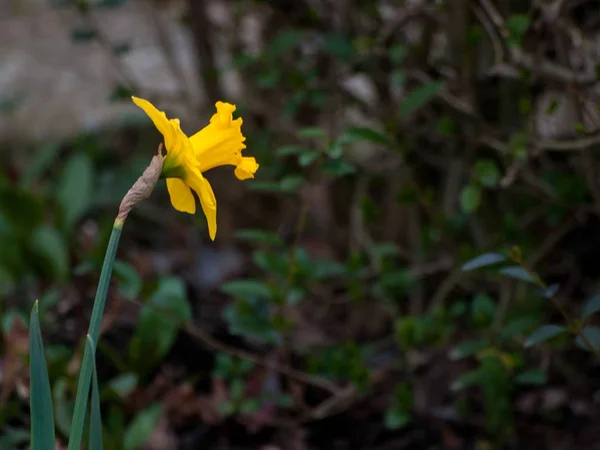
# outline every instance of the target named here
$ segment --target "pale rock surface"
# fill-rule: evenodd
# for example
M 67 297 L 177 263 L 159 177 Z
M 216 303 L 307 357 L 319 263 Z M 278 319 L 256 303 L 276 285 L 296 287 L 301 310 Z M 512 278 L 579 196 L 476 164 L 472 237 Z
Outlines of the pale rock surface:
M 128 0 L 124 6 L 96 10 L 91 17 L 110 45 L 103 45 L 99 41 L 75 42 L 71 36 L 74 29 L 84 23 L 80 14 L 71 8 L 57 8 L 48 0 L 1 0 L 0 5 L 0 105 L 13 102 L 16 106 L 8 110 L 0 108 L 0 139 L 16 139 L 35 142 L 66 138 L 84 130 L 93 131 L 129 118 L 143 118 L 138 109 L 129 101 L 110 102 L 109 98 L 125 72 L 141 89 L 140 93 L 156 101 L 158 106 L 169 111 L 169 115 L 184 114 L 198 110 L 203 98 L 197 77 L 191 36 L 180 22 L 183 1 L 161 2 L 162 7 L 153 10 L 149 0 Z M 171 56 L 180 67 L 179 73 L 171 67 L 157 35 L 156 20 L 161 24 L 170 45 Z M 110 47 L 124 43 L 130 44 L 131 50 L 120 57 L 112 57 Z

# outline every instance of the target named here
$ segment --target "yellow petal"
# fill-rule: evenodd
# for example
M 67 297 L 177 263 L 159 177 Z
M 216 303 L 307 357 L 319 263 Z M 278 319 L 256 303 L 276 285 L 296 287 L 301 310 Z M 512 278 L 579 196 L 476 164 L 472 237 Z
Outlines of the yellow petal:
M 198 195 L 202 209 L 207 219 L 209 235 L 212 241 L 214 240 L 216 235 L 217 227 L 216 217 L 217 209 L 216 199 L 210 183 L 202 175 L 198 169 L 193 169 L 188 176 L 188 182 L 190 186 Z
M 173 207 L 179 211 L 194 214 L 196 210 L 195 200 L 189 186 L 181 180 L 177 178 L 168 178 L 166 181 L 168 190 Z
M 224 165 L 232 165 L 236 166 L 240 163 L 241 157 L 241 150 L 246 147 L 243 142 L 246 140 L 241 131 L 241 127 L 243 122 L 241 118 L 233 120 L 232 114 L 235 110 L 235 106 L 228 103 L 216 102 L 217 113 L 212 116 L 210 124 L 189 138 L 194 150 L 195 157 L 199 164 L 199 169 L 203 172 L 212 168 Z
M 259 165 L 254 157 L 242 157 L 240 162 L 237 166 L 234 173 L 238 179 L 243 180 L 253 178 L 255 173 L 258 169 Z
M 153 104 L 148 101 L 137 97 L 132 97 L 134 103 L 144 111 L 153 122 L 159 132 L 163 135 L 166 149 L 169 154 L 166 158 L 177 158 L 177 161 L 172 161 L 168 164 L 165 160 L 165 164 L 175 166 L 180 164 L 179 157 L 188 153 L 191 155 L 193 150 L 189 139 L 181 129 L 179 119 L 168 119 L 163 111 L 159 111 Z

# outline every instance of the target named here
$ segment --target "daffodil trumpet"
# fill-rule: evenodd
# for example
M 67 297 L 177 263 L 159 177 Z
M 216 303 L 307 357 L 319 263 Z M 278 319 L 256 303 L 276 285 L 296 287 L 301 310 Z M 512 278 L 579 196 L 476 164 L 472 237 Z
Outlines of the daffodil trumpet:
M 217 228 L 216 214 L 217 208 L 216 198 L 209 182 L 202 174 L 206 171 L 219 166 L 230 165 L 235 167 L 234 175 L 241 180 L 253 178 L 259 166 L 254 157 L 242 156 L 242 150 L 247 147 L 241 130 L 242 118 L 233 119 L 234 105 L 220 101 L 216 103 L 216 112 L 212 117 L 209 124 L 189 138 L 181 129 L 179 118 L 168 119 L 165 113 L 159 110 L 148 101 L 137 97 L 132 97 L 134 103 L 147 114 L 163 137 L 166 151 L 164 157 L 161 178 L 165 178 L 172 205 L 176 210 L 192 214 L 196 213 L 196 201 L 192 192 L 196 193 L 207 220 L 210 239 L 215 240 Z

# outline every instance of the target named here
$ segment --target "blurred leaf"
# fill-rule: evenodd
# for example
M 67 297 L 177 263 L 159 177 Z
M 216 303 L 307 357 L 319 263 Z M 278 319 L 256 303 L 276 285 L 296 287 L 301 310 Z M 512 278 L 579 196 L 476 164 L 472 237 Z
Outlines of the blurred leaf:
M 162 412 L 161 405 L 154 405 L 140 412 L 136 415 L 126 431 L 123 443 L 123 450 L 138 450 L 147 442 L 156 428 Z
M 265 54 L 270 58 L 274 58 L 290 50 L 299 44 L 302 39 L 302 31 L 295 29 L 284 29 L 277 33 L 270 41 L 269 46 Z
M 121 43 L 123 44 L 116 45 L 113 49 L 114 54 L 117 56 L 122 56 L 130 52 L 132 46 L 128 43 Z
M 537 386 L 546 384 L 547 378 L 545 372 L 540 369 L 531 369 L 517 375 L 514 380 L 516 384 L 526 385 L 530 385 Z
M 559 290 L 561 285 L 557 284 L 553 284 L 549 286 L 542 292 L 542 296 L 547 299 L 550 299 L 554 297 Z
M 551 339 L 565 332 L 566 328 L 562 325 L 548 324 L 549 325 L 544 325 L 535 330 L 524 342 L 524 347 L 531 347 L 540 343 Z
M 457 379 L 452 383 L 450 389 L 454 392 L 458 392 L 471 387 L 479 385 L 483 383 L 485 378 L 485 374 L 483 374 L 481 370 L 474 370 L 463 374 Z
M 356 167 L 348 162 L 341 159 L 329 159 L 324 162 L 322 169 L 325 174 L 339 177 L 355 173 L 356 171 Z
M 592 346 L 596 350 L 600 349 L 600 327 L 592 325 L 585 325 L 581 330 L 581 334 L 583 334 Z M 580 335 L 576 337 L 576 344 L 581 348 L 590 351 L 590 350 L 584 342 Z
M 43 260 L 45 268 L 54 276 L 60 280 L 65 280 L 69 274 L 70 265 L 68 249 L 67 245 L 62 236 L 57 230 L 49 226 L 41 226 L 34 231 L 32 235 L 30 244 L 34 253 Z
M 405 412 L 392 409 L 386 411 L 384 418 L 385 426 L 389 429 L 393 430 L 397 430 L 406 427 L 411 421 L 410 415 Z
M 324 129 L 316 127 L 309 127 L 301 129 L 297 132 L 297 136 L 301 138 L 320 140 L 326 140 L 328 137 L 327 133 Z
M 433 81 L 420 86 L 408 93 L 401 103 L 399 109 L 399 118 L 402 119 L 406 118 L 422 107 L 428 104 L 438 93 L 442 87 L 442 82 Z
M 30 187 L 32 183 L 40 178 L 44 172 L 51 168 L 57 158 L 61 148 L 59 144 L 54 143 L 50 143 L 45 145 L 35 153 L 31 159 L 20 179 L 20 185 L 25 188 Z
M 93 195 L 93 172 L 92 163 L 89 157 L 84 152 L 77 152 L 67 160 L 58 183 L 57 194 L 57 199 L 62 208 L 63 218 L 63 222 L 66 230 L 71 230 L 75 224 L 87 211 L 91 203 Z
M 507 29 L 509 33 L 508 41 L 509 45 L 516 46 L 520 46 L 522 41 L 522 37 L 529 27 L 531 22 L 528 16 L 523 14 L 515 14 L 507 17 L 505 24 Z
M 5 427 L 2 436 L 0 436 L 0 450 L 10 450 L 18 448 L 26 448 L 25 444 L 30 440 L 30 433 L 23 429 L 17 429 Z M 32 446 L 30 450 L 35 450 Z
M 123 373 L 113 378 L 108 384 L 109 388 L 122 398 L 126 397 L 134 391 L 137 386 L 138 380 L 138 376 L 134 373 Z
M 287 193 L 296 192 L 305 182 L 305 178 L 300 175 L 287 175 L 281 179 L 280 184 L 280 190 L 284 192 L 289 192 Z
M 512 266 L 508 267 L 504 267 L 497 272 L 502 275 L 522 281 L 525 281 L 531 283 L 535 283 L 535 282 L 531 275 L 523 268 L 519 266 Z
M 497 165 L 494 160 L 488 159 L 481 159 L 476 162 L 474 169 L 476 178 L 481 185 L 490 188 L 496 187 L 499 182 L 501 178 L 501 173 Z
M 286 146 L 283 146 L 279 148 L 278 148 L 276 152 L 278 156 L 283 157 L 297 155 L 305 152 L 308 150 L 306 146 L 294 145 L 290 145 Z
M 54 384 L 52 393 L 55 407 L 54 409 L 55 415 L 55 426 L 57 431 L 66 436 L 68 436 L 70 432 L 72 423 L 72 415 L 74 406 L 74 402 L 70 399 L 71 395 L 69 383 L 67 381 L 65 377 L 57 379 Z
M 164 277 L 159 280 L 158 286 L 142 309 L 138 322 L 138 326 L 130 342 L 129 352 L 134 361 L 143 369 L 148 370 L 162 359 L 172 347 L 181 325 L 188 322 L 192 317 L 191 307 L 187 298 L 185 285 L 181 279 L 174 277 Z
M 98 8 L 112 8 L 122 6 L 126 3 L 127 0 L 100 0 L 95 6 Z
M 351 61 L 355 53 L 352 41 L 348 37 L 338 33 L 329 33 L 324 36 L 323 46 L 326 51 L 336 58 L 347 63 Z
M 310 165 L 312 163 L 319 157 L 320 153 L 319 151 L 315 150 L 310 150 L 304 152 L 300 154 L 298 158 L 298 162 L 301 167 L 306 167 Z
M 600 294 L 596 294 L 587 300 L 582 309 L 581 318 L 584 320 L 588 318 L 592 315 L 599 311 L 600 311 Z
M 481 188 L 477 185 L 472 184 L 463 187 L 460 193 L 460 205 L 463 212 L 468 214 L 473 212 L 477 210 L 480 206 L 482 197 Z
M 119 84 L 114 89 L 110 95 L 109 98 L 110 101 L 114 101 L 129 100 L 131 96 L 136 95 L 135 90 L 125 85 Z
M 496 253 L 486 253 L 472 259 L 464 264 L 461 268 L 462 271 L 468 271 L 488 266 L 493 265 L 506 260 L 506 257 L 500 254 Z
M 31 450 L 46 450 L 53 448 L 55 441 L 55 435 L 54 416 L 51 391 L 42 336 L 40 328 L 38 309 L 38 302 L 36 301 L 32 309 L 30 320 L 30 381 L 31 441 Z
M 453 348 L 452 349 L 449 354 L 449 358 L 452 360 L 458 360 L 469 357 L 475 354 L 487 346 L 488 344 L 487 340 L 477 339 L 463 342 Z
M 409 51 L 408 47 L 404 44 L 399 43 L 395 43 L 391 48 L 389 54 L 391 60 L 395 65 L 399 65 L 403 63 L 408 55 Z
M 143 285 L 143 280 L 136 270 L 131 264 L 117 260 L 114 264 L 113 268 L 115 276 L 120 280 L 118 287 L 119 291 L 126 299 L 131 300 L 137 299 L 141 292 Z
M 77 43 L 85 43 L 89 42 L 97 37 L 97 33 L 94 29 L 87 27 L 80 27 L 73 30 L 71 34 L 71 39 Z
M 233 335 L 259 340 L 261 342 L 271 344 L 277 344 L 280 340 L 279 332 L 273 324 L 270 305 L 267 300 L 256 297 L 240 298 L 235 302 L 224 309 L 223 316 L 228 325 L 229 332 Z
M 235 232 L 234 235 L 236 238 L 242 240 L 256 244 L 263 244 L 272 245 L 276 247 L 279 247 L 283 245 L 281 238 L 275 234 L 270 232 L 258 229 L 243 229 Z
M 371 128 L 365 127 L 350 127 L 345 131 L 346 135 L 353 139 L 358 140 L 366 141 L 381 145 L 388 146 L 390 145 L 390 141 L 384 134 L 377 131 Z
M 226 294 L 234 297 L 247 299 L 252 298 L 271 299 L 273 295 L 270 289 L 264 284 L 266 283 L 256 280 L 235 280 L 226 283 L 221 286 L 220 290 Z
M 500 331 L 498 337 L 502 340 L 511 340 L 521 335 L 525 334 L 533 328 L 536 322 L 536 318 L 532 317 L 516 317 L 508 322 Z
M 484 294 L 476 294 L 473 300 L 471 307 L 471 312 L 473 320 L 476 324 L 491 324 L 496 312 L 496 305 L 492 299 L 488 295 Z

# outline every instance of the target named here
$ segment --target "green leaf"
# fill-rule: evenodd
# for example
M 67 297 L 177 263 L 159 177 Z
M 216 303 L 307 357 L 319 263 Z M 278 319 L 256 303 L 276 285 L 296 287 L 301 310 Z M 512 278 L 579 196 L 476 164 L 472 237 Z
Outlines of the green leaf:
M 112 272 L 112 268 L 115 258 L 122 229 L 122 222 L 115 221 L 112 230 L 103 265 L 90 321 L 89 329 L 88 333 L 95 343 L 98 339 L 102 318 Z M 79 375 L 77 392 L 69 436 L 69 441 L 68 450 L 80 450 L 81 446 L 83 427 L 92 378 L 91 368 L 92 360 L 95 356 L 90 351 L 89 347 L 85 346 L 83 359 Z
M 67 245 L 62 236 L 57 230 L 49 226 L 44 225 L 36 229 L 31 236 L 31 240 L 30 244 L 34 253 L 42 260 L 49 273 L 61 280 L 65 280 L 69 274 L 70 263 Z
M 352 41 L 347 37 L 338 33 L 331 33 L 324 36 L 323 45 L 325 50 L 333 56 L 344 62 L 350 62 L 355 53 Z
M 481 189 L 478 185 L 472 184 L 463 187 L 460 193 L 460 203 L 461 209 L 464 213 L 468 214 L 473 212 L 477 210 L 481 204 L 482 196 Z
M 120 281 L 118 286 L 120 294 L 128 300 L 133 300 L 137 299 L 141 292 L 143 285 L 143 280 L 134 267 L 130 264 L 123 261 L 115 261 L 114 266 L 114 271 L 115 275 Z
M 5 427 L 3 434 L 0 438 L 0 449 L 5 450 L 13 449 L 18 448 L 26 448 L 25 445 L 30 439 L 30 433 L 23 429 L 13 429 Z M 33 447 L 30 448 L 33 450 Z
M 532 369 L 521 373 L 516 376 L 514 380 L 517 384 L 538 386 L 546 384 L 547 378 L 545 372 L 540 369 Z
M 356 171 L 356 167 L 348 162 L 341 159 L 329 159 L 324 162 L 322 169 L 325 174 L 339 177 L 355 173 Z
M 276 234 L 266 231 L 258 229 L 243 229 L 235 232 L 234 236 L 238 239 L 257 244 L 263 244 L 272 245 L 276 247 L 282 246 L 283 244 L 282 240 Z
M 306 167 L 308 166 L 316 160 L 320 154 L 320 152 L 316 150 L 309 150 L 302 153 L 298 156 L 298 162 L 301 167 Z
M 480 370 L 473 370 L 462 375 L 456 380 L 451 384 L 450 389 L 454 392 L 458 392 L 474 386 L 476 386 L 484 383 L 486 378 L 484 373 Z
M 162 412 L 161 405 L 153 405 L 137 414 L 130 425 L 127 429 L 125 435 L 123 445 L 123 450 L 138 450 L 147 442 L 156 428 Z
M 463 342 L 456 346 L 450 351 L 449 356 L 450 360 L 458 360 L 466 358 L 471 356 L 477 353 L 482 350 L 487 346 L 488 342 L 485 340 L 477 339 Z
M 544 325 L 535 330 L 524 342 L 524 347 L 528 348 L 551 339 L 558 336 L 566 331 L 565 327 L 561 325 L 551 324 L 547 324 L 549 325 Z
M 600 294 L 596 294 L 587 300 L 585 304 L 582 309 L 581 318 L 584 320 L 588 318 L 592 315 L 599 311 L 600 311 Z
M 471 307 L 471 313 L 473 321 L 477 324 L 485 324 L 489 325 L 493 319 L 496 311 L 496 306 L 494 302 L 488 295 L 484 294 L 476 294 L 473 300 Z
M 124 398 L 133 392 L 137 386 L 138 382 L 138 376 L 134 373 L 125 373 L 117 376 L 112 379 L 109 383 L 109 388 L 119 396 L 119 397 Z
M 406 118 L 429 103 L 438 93 L 442 87 L 442 83 L 437 81 L 433 81 L 420 86 L 408 93 L 400 105 L 399 110 L 399 118 L 402 119 Z
M 300 43 L 302 37 L 302 33 L 300 30 L 292 29 L 284 29 L 276 34 L 271 40 L 266 53 L 269 58 L 274 58 L 290 50 Z
M 125 100 L 129 100 L 132 96 L 136 94 L 135 90 L 131 87 L 122 84 L 118 84 L 114 89 L 108 98 L 109 101 L 113 102 Z
M 225 283 L 221 286 L 220 290 L 226 294 L 230 295 L 237 298 L 250 298 L 271 299 L 273 295 L 271 291 L 264 282 L 256 280 L 236 280 Z
M 289 192 L 287 193 L 296 192 L 305 182 L 305 178 L 300 175 L 287 175 L 281 179 L 280 184 L 280 190 L 284 192 Z
M 38 302 L 36 301 L 32 309 L 30 321 L 30 378 L 31 450 L 49 450 L 54 448 L 55 439 L 54 416 L 51 391 L 42 337 L 39 320 L 39 311 Z
M 462 271 L 470 271 L 476 269 L 493 265 L 506 260 L 506 257 L 500 254 L 496 253 L 485 253 L 470 260 L 464 264 L 461 268 Z
M 66 230 L 71 230 L 76 223 L 87 211 L 91 203 L 93 196 L 93 173 L 92 162 L 86 153 L 78 152 L 71 157 L 66 163 L 63 170 L 59 181 L 57 193 L 57 200 L 62 209 L 63 221 Z
M 505 276 L 522 281 L 525 281 L 531 283 L 535 283 L 535 282 L 530 273 L 528 273 L 525 269 L 520 266 L 512 266 L 508 267 L 505 267 L 499 270 L 498 273 Z
M 302 153 L 305 152 L 310 149 L 305 146 L 295 145 L 290 145 L 286 146 L 283 146 L 277 149 L 276 154 L 281 157 L 284 157 L 297 155 Z
M 384 134 L 377 131 L 371 128 L 365 127 L 350 127 L 346 130 L 345 134 L 354 140 L 368 141 L 373 143 L 386 146 L 390 146 L 390 141 Z
M 600 349 L 600 327 L 592 325 L 587 325 L 582 328 L 581 332 L 586 338 L 592 346 L 596 350 Z M 590 351 L 590 350 L 584 342 L 580 335 L 576 337 L 576 344 L 581 348 Z
M 141 370 L 148 370 L 160 361 L 171 348 L 175 341 L 181 325 L 189 321 L 192 315 L 191 308 L 187 298 L 186 289 L 182 280 L 176 277 L 164 277 L 159 280 L 158 286 L 142 309 L 138 322 L 138 327 L 135 331 L 130 343 L 129 351 L 131 356 L 139 366 Z
M 97 37 L 97 33 L 94 29 L 87 27 L 80 27 L 74 29 L 71 34 L 71 39 L 77 43 L 82 43 L 89 42 Z
M 399 65 L 403 63 L 408 55 L 409 54 L 409 50 L 407 46 L 403 44 L 399 43 L 395 43 L 391 48 L 389 53 L 390 59 L 395 65 Z
M 20 179 L 20 185 L 25 188 L 30 187 L 32 183 L 40 178 L 45 171 L 52 167 L 53 163 L 57 158 L 61 148 L 59 144 L 55 143 L 51 143 L 46 145 L 37 151 L 26 168 Z
M 385 426 L 389 429 L 393 430 L 397 430 L 405 427 L 409 424 L 411 420 L 411 416 L 405 412 L 396 410 L 395 409 L 391 409 L 386 411 L 384 418 Z
M 92 393 L 90 405 L 90 422 L 89 443 L 88 450 L 103 450 L 102 425 L 100 403 L 99 391 L 97 373 L 96 369 L 95 358 L 91 358 L 92 372 Z M 95 354 L 95 345 L 91 337 L 88 334 L 86 341 L 86 346 L 88 346 L 90 354 Z
M 495 161 L 491 159 L 481 159 L 476 162 L 474 169 L 476 178 L 480 184 L 488 188 L 492 188 L 497 186 L 501 178 L 501 173 Z
M 302 129 L 297 132 L 297 136 L 301 138 L 320 140 L 327 140 L 327 133 L 324 129 L 317 127 L 308 127 L 303 129 Z

